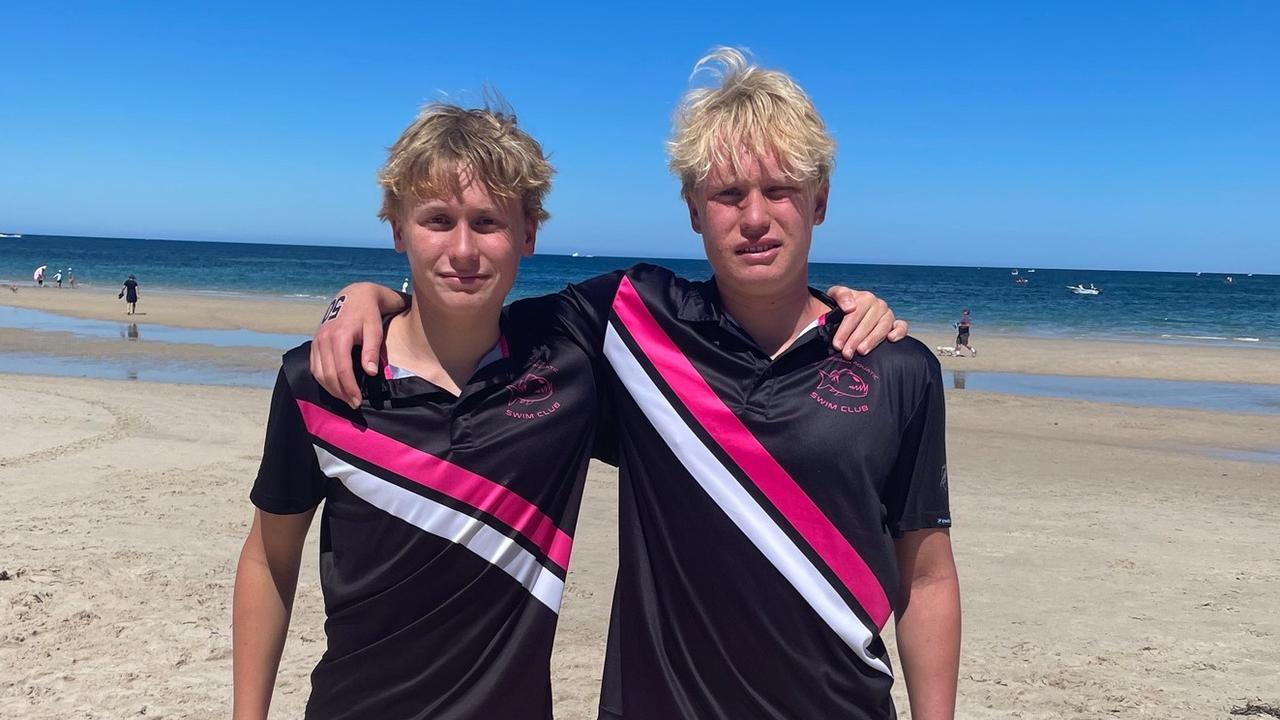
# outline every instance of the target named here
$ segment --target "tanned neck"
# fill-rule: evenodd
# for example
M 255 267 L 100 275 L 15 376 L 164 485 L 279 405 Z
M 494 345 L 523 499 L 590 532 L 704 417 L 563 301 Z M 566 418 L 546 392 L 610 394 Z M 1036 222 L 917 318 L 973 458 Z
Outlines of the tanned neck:
M 425 314 L 421 313 L 422 303 L 414 302 L 408 311 L 392 320 L 387 337 L 388 358 L 391 363 L 424 378 L 457 395 L 475 372 L 480 361 L 499 339 L 500 333 L 499 324 L 500 308 L 480 316 L 453 317 L 429 310 Z
M 780 355 L 810 323 L 829 309 L 820 301 L 812 296 L 805 285 L 774 295 L 753 295 L 735 292 L 732 288 L 721 286 L 719 288 L 724 308 L 751 337 L 761 349 L 772 357 Z

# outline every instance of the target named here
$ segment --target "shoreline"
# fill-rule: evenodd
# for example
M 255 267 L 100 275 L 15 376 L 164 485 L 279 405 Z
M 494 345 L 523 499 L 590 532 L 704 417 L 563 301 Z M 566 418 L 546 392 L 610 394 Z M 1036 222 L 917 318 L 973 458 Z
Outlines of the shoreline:
M 944 369 L 983 372 L 1262 384 L 1280 384 L 1280 350 L 1267 347 L 1160 343 L 1113 339 L 1057 339 L 979 330 L 973 337 L 980 354 L 975 358 L 939 358 Z M 263 296 L 205 295 L 175 292 L 143 292 L 137 315 L 127 316 L 114 291 L 87 287 L 73 291 L 52 289 L 0 294 L 0 306 L 41 311 L 67 317 L 118 323 L 123 327 L 136 322 L 145 338 L 147 324 L 193 329 L 239 330 L 311 336 L 328 301 L 322 299 Z M 112 349 L 124 342 L 79 338 L 68 333 L 46 332 L 31 333 L 0 329 L 0 352 L 32 351 L 80 358 L 125 353 L 149 355 L 158 359 L 199 356 L 198 348 L 225 361 L 234 357 L 233 349 L 152 341 L 134 344 L 136 349 Z M 950 345 L 954 337 L 949 331 L 918 329 L 911 334 L 932 349 Z M 261 366 L 264 349 L 273 357 L 286 348 L 257 348 L 248 354 L 257 355 L 255 366 Z

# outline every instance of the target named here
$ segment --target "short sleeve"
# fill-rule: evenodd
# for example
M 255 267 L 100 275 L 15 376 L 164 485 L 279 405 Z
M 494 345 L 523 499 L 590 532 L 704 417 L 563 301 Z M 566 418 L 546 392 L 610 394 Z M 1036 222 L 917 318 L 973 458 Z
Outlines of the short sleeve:
M 940 366 L 935 358 L 929 355 L 926 384 L 904 430 L 897 459 L 885 495 L 888 528 L 895 537 L 914 530 L 949 528 L 951 524 L 949 501 L 949 487 L 945 443 L 945 400 Z
M 327 479 L 320 470 L 310 437 L 306 429 L 293 392 L 284 373 L 281 369 L 273 394 L 260 467 L 250 497 L 254 505 L 264 511 L 275 514 L 293 514 L 309 511 L 325 498 Z
M 509 308 L 510 315 L 525 318 L 536 317 L 536 325 L 566 337 L 586 354 L 592 366 L 598 391 L 598 408 L 592 457 L 614 466 L 618 465 L 617 453 L 618 435 L 616 414 L 612 400 L 612 371 L 603 353 L 605 333 L 612 304 L 624 271 L 616 271 L 594 277 L 579 283 L 571 284 L 559 293 L 518 301 Z
M 616 271 L 594 277 L 579 283 L 571 284 L 555 296 L 558 301 L 558 326 L 590 354 L 595 362 L 602 358 L 605 333 L 613 302 L 624 272 Z

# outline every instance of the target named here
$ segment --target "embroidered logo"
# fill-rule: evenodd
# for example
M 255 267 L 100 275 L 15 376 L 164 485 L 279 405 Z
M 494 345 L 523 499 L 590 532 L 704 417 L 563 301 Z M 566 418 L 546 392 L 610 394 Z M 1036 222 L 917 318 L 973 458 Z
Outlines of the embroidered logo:
M 556 367 L 543 363 L 539 363 L 515 381 L 506 387 L 509 397 L 505 414 L 510 417 L 522 420 L 531 420 L 552 414 L 561 407 L 560 403 L 554 400 L 554 386 L 550 378 L 557 372 Z
M 847 368 L 842 368 L 829 372 L 819 369 L 818 372 L 822 379 L 815 390 L 826 390 L 835 395 L 846 398 L 865 398 L 869 392 L 869 385 L 858 374 Z
M 827 409 L 844 413 L 864 413 L 870 411 L 870 404 L 857 402 L 867 398 L 871 391 L 871 382 L 879 380 L 878 374 L 870 368 L 857 361 L 851 361 L 835 356 L 824 361 L 816 367 L 819 377 L 816 387 L 810 394 L 810 398 Z

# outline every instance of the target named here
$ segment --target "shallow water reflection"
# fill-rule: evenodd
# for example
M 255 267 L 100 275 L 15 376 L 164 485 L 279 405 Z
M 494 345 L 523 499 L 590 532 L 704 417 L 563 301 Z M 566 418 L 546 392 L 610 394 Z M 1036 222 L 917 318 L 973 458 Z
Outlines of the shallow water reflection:
M 1092 377 L 966 371 L 944 371 L 950 376 L 947 386 L 953 389 L 1081 400 L 1141 406 L 1168 407 L 1262 414 L 1280 414 L 1280 385 Z

